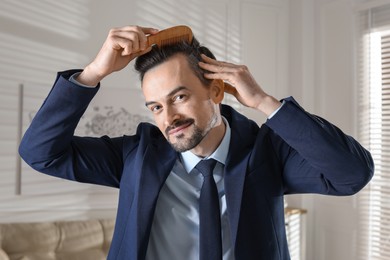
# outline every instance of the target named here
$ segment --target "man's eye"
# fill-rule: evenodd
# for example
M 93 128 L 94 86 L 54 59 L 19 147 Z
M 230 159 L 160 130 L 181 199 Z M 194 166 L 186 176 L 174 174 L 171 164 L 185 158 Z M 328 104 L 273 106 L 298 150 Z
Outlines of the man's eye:
M 161 108 L 161 106 L 154 106 L 149 109 L 153 112 L 158 112 Z
M 174 100 L 177 101 L 183 100 L 185 97 L 185 95 L 183 94 L 181 95 L 179 95 L 175 96 Z

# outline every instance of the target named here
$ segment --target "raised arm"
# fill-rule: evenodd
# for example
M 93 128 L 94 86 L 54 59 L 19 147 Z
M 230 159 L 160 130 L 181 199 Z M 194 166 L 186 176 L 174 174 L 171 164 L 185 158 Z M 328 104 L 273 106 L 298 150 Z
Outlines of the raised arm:
M 277 137 L 273 139 L 274 148 L 282 167 L 283 180 L 286 193 L 316 193 L 338 195 L 347 195 L 354 194 L 367 184 L 373 175 L 374 167 L 370 153 L 351 137 L 345 134 L 335 126 L 323 119 L 308 113 L 292 98 L 285 99 L 282 107 L 279 101 L 265 92 L 254 79 L 246 66 L 213 60 L 204 56 L 199 66 L 206 70 L 205 77 L 212 79 L 220 79 L 229 83 L 225 92 L 232 94 L 242 104 L 262 112 L 268 117 L 272 114 L 272 118 L 267 121 L 266 125 L 271 128 Z
M 225 87 L 225 92 L 226 92 L 234 96 L 239 102 L 245 106 L 253 108 L 258 110 L 265 114 L 268 117 L 281 106 L 281 103 L 276 99 L 265 92 L 255 80 L 245 65 L 238 65 L 226 62 L 217 61 L 206 56 L 202 55 L 204 62 L 200 62 L 199 65 L 208 72 L 204 76 L 210 79 L 220 79 L 229 83 Z
M 147 35 L 158 33 L 157 29 L 134 26 L 126 26 L 124 27 L 111 29 L 101 49 L 94 60 L 88 65 L 78 77 L 76 80 L 85 85 L 95 86 L 104 78 L 114 72 L 119 71 L 126 67 L 133 59 L 151 50 L 151 46 L 146 46 L 147 39 Z
M 135 26 L 127 26 L 111 30 L 101 49 L 94 60 L 83 70 L 73 70 L 59 73 L 54 85 L 48 96 L 27 130 L 19 147 L 19 152 L 23 159 L 32 167 L 40 172 L 59 177 L 84 182 L 113 186 L 119 186 L 120 176 L 122 172 L 123 164 L 122 160 L 123 138 L 111 138 L 107 137 L 97 138 L 73 136 L 75 129 L 81 117 L 99 88 L 100 80 L 112 73 L 124 68 L 136 57 L 150 50 L 145 44 L 147 34 L 152 34 L 158 31 L 154 29 Z M 79 75 L 76 79 L 81 85 L 96 86 L 95 88 L 87 88 L 69 80 L 73 75 Z M 135 146 L 137 137 L 133 137 L 126 146 L 130 150 L 133 142 Z

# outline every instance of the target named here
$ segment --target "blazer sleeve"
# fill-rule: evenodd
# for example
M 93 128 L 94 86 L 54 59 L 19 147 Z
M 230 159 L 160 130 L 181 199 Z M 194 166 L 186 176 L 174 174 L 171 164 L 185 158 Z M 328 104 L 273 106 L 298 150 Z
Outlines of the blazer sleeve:
M 272 139 L 275 150 L 283 166 L 283 175 L 284 189 L 286 194 L 297 193 L 316 193 L 334 195 L 350 195 L 354 194 L 363 188 L 369 181 L 372 177 L 374 172 L 374 164 L 370 153 L 355 140 L 352 137 L 345 134 L 337 127 L 325 120 L 317 116 L 306 113 L 292 97 L 285 99 L 285 103 L 281 109 L 271 119 L 267 120 L 266 125 L 271 128 L 277 137 Z
M 77 71 L 73 70 L 59 73 L 52 89 L 24 135 L 19 148 L 19 152 L 24 161 L 37 171 L 54 176 L 66 179 L 109 186 L 118 187 L 123 166 L 122 157 L 122 148 L 123 138 L 110 138 L 106 136 L 100 138 L 82 137 L 73 136 L 75 129 L 81 117 L 87 108 L 90 102 L 97 92 L 99 87 L 93 88 L 87 88 L 79 86 L 69 81 L 68 78 Z

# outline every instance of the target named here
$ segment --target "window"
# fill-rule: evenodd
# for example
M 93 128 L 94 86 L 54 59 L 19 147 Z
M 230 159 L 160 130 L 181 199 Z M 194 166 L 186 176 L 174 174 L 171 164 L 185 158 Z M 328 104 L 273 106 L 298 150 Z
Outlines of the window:
M 360 42 L 358 50 L 359 56 L 358 69 L 360 93 L 359 97 L 360 113 L 360 139 L 371 152 L 375 163 L 375 174 L 371 182 L 359 197 L 361 224 L 359 239 L 359 259 L 367 259 L 380 260 L 390 259 L 390 6 L 384 6 L 359 13 L 360 29 L 359 34 Z

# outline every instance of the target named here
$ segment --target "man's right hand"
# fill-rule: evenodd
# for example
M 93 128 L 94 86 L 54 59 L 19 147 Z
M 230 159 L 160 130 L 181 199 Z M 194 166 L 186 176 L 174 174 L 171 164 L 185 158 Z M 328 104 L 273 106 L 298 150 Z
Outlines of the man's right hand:
M 121 70 L 127 66 L 133 59 L 151 50 L 151 46 L 147 46 L 147 34 L 154 34 L 158 33 L 158 30 L 153 28 L 148 28 L 136 26 L 127 26 L 125 27 L 117 28 L 110 30 L 109 34 L 97 56 L 83 71 L 76 79 L 79 82 L 85 85 L 91 86 L 95 86 L 105 77 L 113 72 Z

